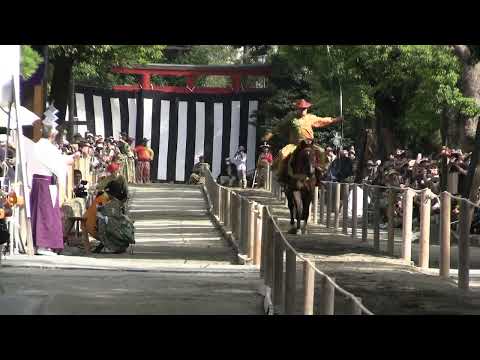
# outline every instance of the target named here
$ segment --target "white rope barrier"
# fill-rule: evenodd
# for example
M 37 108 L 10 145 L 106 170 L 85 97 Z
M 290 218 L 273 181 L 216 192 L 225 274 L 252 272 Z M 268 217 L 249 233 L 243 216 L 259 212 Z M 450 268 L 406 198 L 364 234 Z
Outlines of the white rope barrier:
M 296 257 L 305 262 L 318 274 L 324 278 L 339 292 L 347 298 L 351 299 L 361 310 L 364 313 L 368 315 L 374 315 L 371 311 L 366 308 L 358 299 L 358 298 L 338 285 L 334 280 L 326 274 L 320 270 L 308 259 L 299 254 L 288 241 L 285 237 L 282 231 L 270 211 L 270 209 L 267 205 L 266 209 L 268 216 L 272 222 L 274 228 L 280 235 L 280 237 L 287 248 L 294 253 Z M 210 171 L 207 172 L 206 187 L 208 192 L 214 192 L 216 187 L 230 191 L 238 197 L 242 199 L 246 199 L 249 203 L 253 203 L 248 198 L 239 194 L 239 193 L 225 187 L 216 183 Z M 214 204 L 211 204 L 211 209 L 215 208 Z

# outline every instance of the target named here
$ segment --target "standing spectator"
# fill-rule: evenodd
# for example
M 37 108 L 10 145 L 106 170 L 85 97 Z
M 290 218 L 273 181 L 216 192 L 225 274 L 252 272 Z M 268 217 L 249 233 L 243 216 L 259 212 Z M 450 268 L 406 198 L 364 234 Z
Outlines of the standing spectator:
M 237 169 L 237 174 L 242 188 L 245 189 L 247 186 L 246 172 L 247 168 L 246 169 L 247 155 L 244 146 L 239 146 L 238 150 L 234 156 L 234 164 L 236 165 Z
M 331 147 L 327 147 L 326 150 L 326 154 L 330 164 L 333 163 L 333 162 L 336 158 L 336 156 L 332 148 Z
M 120 138 L 117 144 L 121 154 L 123 155 L 122 160 L 122 172 L 124 176 L 128 183 L 132 183 L 134 178 L 132 172 L 131 165 L 130 167 L 131 161 L 134 161 L 134 154 L 130 146 L 128 134 L 125 132 L 120 133 Z
M 128 172 L 129 178 L 127 179 L 129 183 L 135 183 L 136 181 L 135 157 L 134 148 L 133 143 L 134 145 L 134 139 L 130 137 L 127 137 L 127 142 L 129 146 L 128 159 Z
M 267 173 L 268 169 L 272 166 L 273 158 L 272 154 L 270 150 L 270 145 L 269 145 L 265 142 L 259 147 L 261 148 L 261 152 L 258 159 L 257 166 L 258 174 L 257 172 L 258 179 L 258 183 L 260 187 L 263 187 L 265 182 L 267 178 Z
M 33 240 L 35 246 L 38 254 L 45 255 L 56 255 L 56 251 L 60 251 L 64 248 L 62 219 L 59 203 L 59 195 L 58 184 L 65 186 L 67 169 L 67 165 L 72 164 L 75 158 L 80 157 L 79 152 L 69 156 L 62 155 L 60 151 L 54 144 L 55 137 L 58 133 L 56 129 L 56 120 L 58 119 L 54 114 L 59 111 L 53 108 L 46 111 L 43 122 L 41 138 L 38 142 L 34 144 L 34 150 L 29 161 L 28 166 L 33 175 L 31 195 L 30 197 L 31 211 L 31 221 Z
M 137 183 L 151 183 L 150 176 L 150 163 L 154 158 L 154 153 L 152 149 L 147 146 L 149 139 L 144 138 L 139 145 L 135 147 L 134 151 L 137 155 L 137 166 L 136 171 L 137 179 Z

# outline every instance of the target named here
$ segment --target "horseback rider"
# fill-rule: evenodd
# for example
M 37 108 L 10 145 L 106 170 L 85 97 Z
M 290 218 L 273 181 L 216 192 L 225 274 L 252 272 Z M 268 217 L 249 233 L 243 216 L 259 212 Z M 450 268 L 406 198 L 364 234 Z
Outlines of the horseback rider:
M 312 104 L 302 98 L 296 104 L 298 112 L 295 114 L 289 114 L 276 126 L 276 130 L 286 125 L 290 125 L 288 137 L 289 137 L 289 144 L 280 150 L 274 165 L 277 171 L 279 182 L 286 183 L 284 176 L 285 159 L 294 152 L 294 151 L 302 140 L 307 144 L 312 144 L 314 139 L 314 128 L 320 128 L 339 123 L 344 119 L 341 117 L 334 118 L 330 117 L 320 117 L 307 113 Z M 327 164 L 326 155 L 323 149 L 313 143 L 313 147 L 320 156 L 319 157 L 324 167 Z M 323 172 L 326 169 L 318 167 L 317 171 Z

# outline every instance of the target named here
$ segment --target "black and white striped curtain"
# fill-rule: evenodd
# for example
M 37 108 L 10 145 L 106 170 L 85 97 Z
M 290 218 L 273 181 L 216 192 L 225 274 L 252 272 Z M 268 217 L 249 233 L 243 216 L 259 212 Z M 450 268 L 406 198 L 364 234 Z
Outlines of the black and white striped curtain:
M 211 166 L 214 177 L 218 177 L 224 166 L 223 158 L 232 157 L 240 144 L 247 148 L 247 170 L 255 169 L 256 158 L 257 138 L 255 113 L 263 95 L 256 93 L 244 93 L 227 95 L 193 94 L 175 94 L 145 91 L 137 92 L 117 91 L 84 87 L 77 87 L 75 94 L 75 112 L 78 119 L 77 132 L 83 135 L 87 130 L 95 134 L 100 134 L 105 137 L 112 136 L 118 139 L 120 132 L 125 131 L 138 142 L 145 137 L 150 139 L 150 146 L 156 152 L 151 171 L 152 178 L 162 181 L 174 181 L 183 182 L 188 180 L 194 164 L 202 154 Z

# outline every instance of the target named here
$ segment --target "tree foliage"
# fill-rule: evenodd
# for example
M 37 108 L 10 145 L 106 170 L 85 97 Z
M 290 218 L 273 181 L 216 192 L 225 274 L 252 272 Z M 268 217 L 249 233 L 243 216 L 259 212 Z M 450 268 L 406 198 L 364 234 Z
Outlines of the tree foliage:
M 22 77 L 26 80 L 30 78 L 34 74 L 38 67 L 43 61 L 43 57 L 29 45 L 21 45 L 21 73 Z
M 428 142 L 436 142 L 432 135 L 439 128 L 441 113 L 446 108 L 462 115 L 471 116 L 480 112 L 473 99 L 463 96 L 459 88 L 461 65 L 449 47 L 437 45 L 358 45 L 353 46 L 281 46 L 278 53 L 271 59 L 275 74 L 272 78 L 274 94 L 263 108 L 263 117 L 274 122 L 291 109 L 294 100 L 301 97 L 306 97 L 314 103 L 312 112 L 327 116 L 339 115 L 339 86 L 343 91 L 343 113 L 345 117 L 345 134 L 354 138 L 360 128 L 378 126 L 389 129 L 401 146 L 421 147 Z M 302 79 L 302 84 L 296 83 L 295 79 Z
M 49 45 L 49 53 L 55 63 L 56 58 L 65 58 L 70 59 L 73 63 L 73 75 L 76 82 L 81 84 L 101 86 L 110 86 L 116 83 L 136 83 L 135 77 L 111 73 L 111 68 L 115 66 L 126 66 L 137 64 L 157 63 L 163 61 L 163 51 L 166 45 Z

